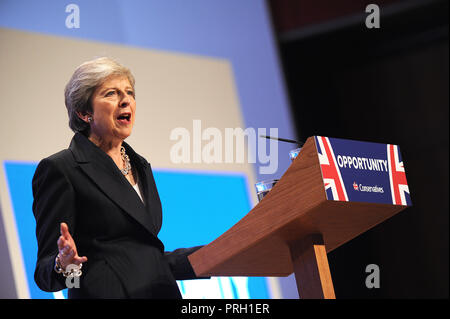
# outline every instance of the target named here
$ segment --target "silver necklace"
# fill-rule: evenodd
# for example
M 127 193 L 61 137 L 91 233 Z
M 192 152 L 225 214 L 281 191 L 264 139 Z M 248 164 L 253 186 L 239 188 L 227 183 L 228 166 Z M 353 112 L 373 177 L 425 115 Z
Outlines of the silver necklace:
M 121 156 L 125 166 L 122 170 L 121 168 L 121 173 L 125 176 L 127 176 L 131 168 L 130 159 L 129 161 L 129 156 L 126 154 L 125 149 L 122 145 L 120 151 L 121 152 Z

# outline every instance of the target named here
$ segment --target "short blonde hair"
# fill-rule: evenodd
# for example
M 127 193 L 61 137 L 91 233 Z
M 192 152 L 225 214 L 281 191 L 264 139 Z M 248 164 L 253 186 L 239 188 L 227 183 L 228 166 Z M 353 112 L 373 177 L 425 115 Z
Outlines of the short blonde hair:
M 102 57 L 86 62 L 78 66 L 65 88 L 65 104 L 68 112 L 69 120 L 69 127 L 75 132 L 80 132 L 87 136 L 90 134 L 90 125 L 78 117 L 77 113 L 85 114 L 92 111 L 91 98 L 95 90 L 109 77 L 114 75 L 127 77 L 134 91 L 135 80 L 130 70 L 109 57 Z

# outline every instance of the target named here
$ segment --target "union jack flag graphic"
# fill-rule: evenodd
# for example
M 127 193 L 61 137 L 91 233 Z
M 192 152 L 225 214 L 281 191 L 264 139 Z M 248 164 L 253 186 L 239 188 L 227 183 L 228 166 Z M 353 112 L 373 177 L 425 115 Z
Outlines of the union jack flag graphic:
M 395 205 L 411 205 L 409 188 L 407 183 L 405 171 L 403 163 L 401 160 L 398 146 L 389 144 L 387 146 L 387 153 L 389 169 L 389 174 L 392 202 Z
M 328 200 L 345 201 L 349 201 L 339 168 L 337 164 L 335 156 L 329 140 L 327 137 L 316 136 L 316 143 L 322 175 L 327 196 Z

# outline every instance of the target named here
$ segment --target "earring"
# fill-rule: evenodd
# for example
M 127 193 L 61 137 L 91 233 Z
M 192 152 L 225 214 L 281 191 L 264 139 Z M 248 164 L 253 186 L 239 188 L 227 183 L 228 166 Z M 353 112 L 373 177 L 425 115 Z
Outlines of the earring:
M 87 118 L 88 122 L 90 122 L 94 119 L 91 117 L 89 117 Z

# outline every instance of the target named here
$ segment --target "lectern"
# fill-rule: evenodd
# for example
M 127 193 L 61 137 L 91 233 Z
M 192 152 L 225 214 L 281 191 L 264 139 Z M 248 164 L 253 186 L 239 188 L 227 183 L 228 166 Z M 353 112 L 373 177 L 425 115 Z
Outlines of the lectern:
M 287 276 L 294 272 L 300 298 L 335 298 L 334 288 L 326 254 L 411 205 L 411 201 L 402 159 L 398 145 L 364 142 L 318 136 L 314 136 L 307 139 L 298 156 L 268 194 L 249 212 L 238 222 L 214 241 L 192 254 L 188 257 L 197 275 L 202 276 Z

